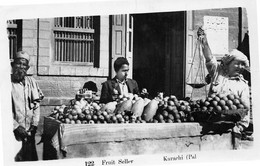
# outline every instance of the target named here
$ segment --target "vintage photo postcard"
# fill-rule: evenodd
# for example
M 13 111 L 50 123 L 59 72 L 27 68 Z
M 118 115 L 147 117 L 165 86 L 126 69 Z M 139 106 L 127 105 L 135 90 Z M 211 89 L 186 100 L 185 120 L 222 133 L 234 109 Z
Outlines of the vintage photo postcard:
M 133 1 L 128 0 L 122 1 L 110 0 L 106 1 L 92 1 L 78 3 L 30 5 L 2 7 L 1 16 L 1 48 L 2 52 L 1 79 L 1 108 L 3 159 L 5 165 L 59 165 L 104 166 L 161 165 L 190 164 L 225 162 L 242 162 L 259 159 L 259 112 L 259 58 L 256 1 L 238 0 L 213 1 L 199 0 L 172 1 L 168 0 L 154 1 L 143 0 Z

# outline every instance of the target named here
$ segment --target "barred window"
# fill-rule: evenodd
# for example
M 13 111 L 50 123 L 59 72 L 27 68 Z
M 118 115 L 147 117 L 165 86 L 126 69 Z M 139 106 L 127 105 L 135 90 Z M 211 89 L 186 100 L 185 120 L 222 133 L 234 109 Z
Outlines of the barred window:
M 17 51 L 21 50 L 21 45 L 22 47 L 21 41 L 22 43 L 22 39 L 21 35 L 22 35 L 21 31 L 22 21 L 20 20 L 7 20 L 7 30 L 9 42 L 9 56 L 10 60 L 13 60 L 15 56 Z
M 95 60 L 96 55 L 94 54 L 99 54 L 96 47 L 99 47 L 99 32 L 98 28 L 99 22 L 99 17 L 95 16 L 81 16 L 77 17 L 64 17 L 54 18 L 54 43 L 55 61 L 64 62 L 83 62 L 88 64 L 93 65 Z

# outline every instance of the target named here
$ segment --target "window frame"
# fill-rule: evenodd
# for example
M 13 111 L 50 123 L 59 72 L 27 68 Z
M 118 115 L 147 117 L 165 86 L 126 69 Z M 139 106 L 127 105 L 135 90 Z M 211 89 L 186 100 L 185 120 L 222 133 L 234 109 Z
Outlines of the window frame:
M 74 28 L 68 28 L 70 27 L 65 28 L 61 28 L 57 27 L 54 26 L 54 19 L 58 17 L 56 17 L 51 19 L 51 56 L 52 54 L 51 59 L 52 65 L 59 66 L 73 66 L 78 67 L 76 66 L 86 67 L 93 68 L 91 67 L 98 68 L 99 68 L 100 52 L 100 16 L 93 16 L 93 29 Z M 55 58 L 55 42 L 54 31 L 79 32 L 84 32 L 86 33 L 95 31 L 93 34 L 94 43 L 94 47 L 93 51 L 94 53 L 93 58 L 93 62 L 80 62 L 74 61 L 76 62 L 68 61 L 56 61 Z M 77 17 L 79 16 L 75 16 L 73 17 Z

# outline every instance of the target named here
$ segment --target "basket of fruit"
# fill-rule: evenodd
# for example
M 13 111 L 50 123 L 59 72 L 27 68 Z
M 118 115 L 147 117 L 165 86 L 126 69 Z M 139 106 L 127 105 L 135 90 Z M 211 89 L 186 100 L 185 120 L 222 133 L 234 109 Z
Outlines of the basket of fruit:
M 248 113 L 248 109 L 246 108 L 245 104 L 238 96 L 231 94 L 230 94 L 226 96 L 218 94 L 219 95 L 211 94 L 210 96 L 205 99 L 203 99 L 191 102 L 192 112 L 193 117 L 194 115 L 195 121 L 202 122 L 215 122 L 226 121 L 235 122 L 239 121 L 244 118 L 247 114 Z

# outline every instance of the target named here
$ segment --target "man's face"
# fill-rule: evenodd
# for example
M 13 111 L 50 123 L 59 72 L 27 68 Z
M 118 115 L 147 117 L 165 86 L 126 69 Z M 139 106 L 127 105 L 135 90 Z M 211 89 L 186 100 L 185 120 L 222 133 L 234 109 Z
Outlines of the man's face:
M 242 61 L 234 60 L 229 64 L 228 68 L 228 72 L 229 76 L 237 76 L 242 73 L 245 67 L 245 63 Z
M 28 68 L 29 70 L 29 65 L 27 60 L 22 58 L 18 59 L 17 58 L 14 62 L 12 68 L 13 66 L 13 77 L 14 81 L 19 82 L 23 80 L 26 75 Z
M 126 79 L 128 74 L 129 68 L 130 67 L 126 64 L 122 65 L 122 67 L 118 70 L 117 74 L 117 78 L 120 80 L 122 80 Z

